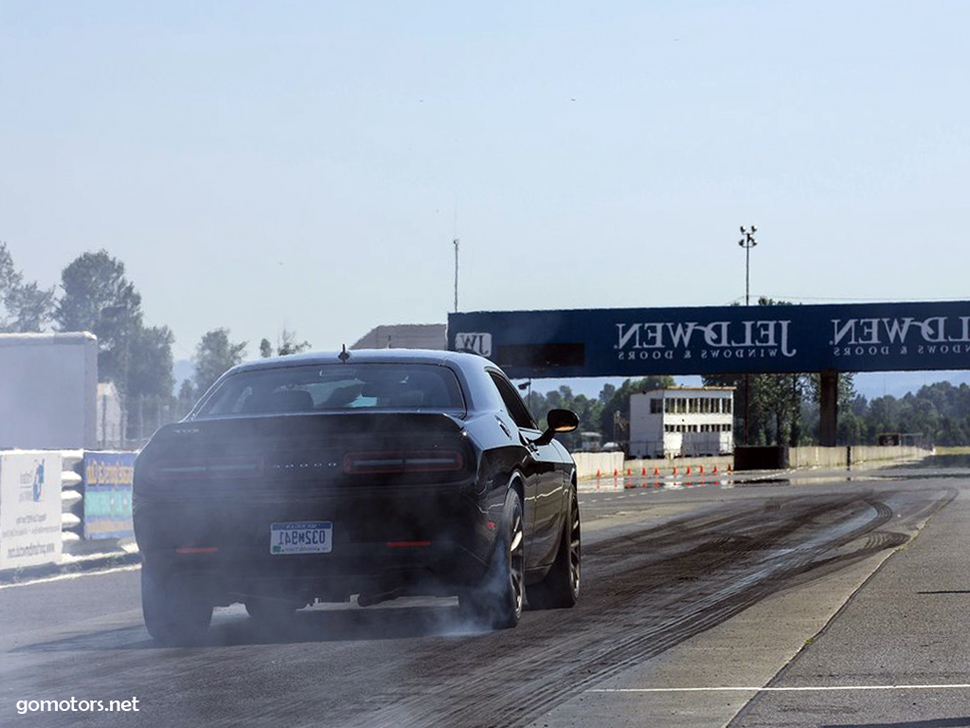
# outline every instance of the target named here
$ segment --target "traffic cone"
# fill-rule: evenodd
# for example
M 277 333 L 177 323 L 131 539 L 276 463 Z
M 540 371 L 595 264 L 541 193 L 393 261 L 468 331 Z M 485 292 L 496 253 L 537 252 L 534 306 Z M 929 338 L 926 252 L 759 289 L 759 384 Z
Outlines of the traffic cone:
M 601 470 L 599 469 L 597 469 L 596 474 L 596 478 L 600 478 L 601 476 Z
M 659 476 L 660 474 L 659 469 L 660 468 L 656 467 L 654 469 L 654 476 Z
M 705 466 L 701 465 L 699 467 L 699 473 L 702 474 L 704 473 L 704 467 Z
M 713 473 L 717 474 L 718 472 L 718 468 L 716 464 L 715 464 L 713 469 Z
M 691 474 L 691 466 L 688 465 L 686 470 L 686 474 L 689 475 Z

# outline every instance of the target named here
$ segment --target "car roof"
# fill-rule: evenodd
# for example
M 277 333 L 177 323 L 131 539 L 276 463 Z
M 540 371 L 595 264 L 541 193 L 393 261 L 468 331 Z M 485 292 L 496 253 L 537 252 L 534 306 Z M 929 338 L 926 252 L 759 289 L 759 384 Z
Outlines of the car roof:
M 473 368 L 479 369 L 492 363 L 488 360 L 473 354 L 443 350 L 399 349 L 360 349 L 341 352 L 315 352 L 265 358 L 244 363 L 232 368 L 230 372 L 235 373 L 294 366 L 314 366 L 331 365 L 338 366 L 343 363 L 341 357 L 346 355 L 346 363 L 381 363 L 451 365 L 461 369 Z

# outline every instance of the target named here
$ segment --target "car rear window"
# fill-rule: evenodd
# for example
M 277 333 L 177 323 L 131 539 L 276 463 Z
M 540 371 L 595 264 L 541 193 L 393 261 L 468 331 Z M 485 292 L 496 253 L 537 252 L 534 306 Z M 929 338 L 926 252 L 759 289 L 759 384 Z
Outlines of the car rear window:
M 207 417 L 254 414 L 269 414 L 348 410 L 372 408 L 407 410 L 464 411 L 465 406 L 459 383 L 454 373 L 446 367 L 429 364 L 358 363 L 350 364 L 291 366 L 240 372 L 227 378 L 203 404 L 195 417 Z

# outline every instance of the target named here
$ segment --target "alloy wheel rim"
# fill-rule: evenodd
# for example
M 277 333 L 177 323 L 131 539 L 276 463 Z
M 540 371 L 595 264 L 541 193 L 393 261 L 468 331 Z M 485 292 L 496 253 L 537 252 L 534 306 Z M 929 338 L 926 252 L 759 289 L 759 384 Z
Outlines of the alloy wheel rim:
M 574 491 L 571 504 L 571 518 L 569 560 L 569 568 L 570 584 L 574 595 L 578 596 L 580 590 L 581 580 L 581 527 L 578 503 L 578 498 Z
M 514 608 L 516 615 L 522 612 L 524 600 L 524 539 L 522 527 L 521 512 L 516 509 L 512 523 L 510 538 L 509 556 L 510 568 L 510 581 L 514 603 Z

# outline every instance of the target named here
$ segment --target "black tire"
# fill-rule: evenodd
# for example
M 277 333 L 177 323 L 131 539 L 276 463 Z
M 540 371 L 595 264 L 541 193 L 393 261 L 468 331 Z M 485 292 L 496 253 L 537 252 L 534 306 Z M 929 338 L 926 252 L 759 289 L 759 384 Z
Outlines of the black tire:
M 575 605 L 579 596 L 581 585 L 581 525 L 577 490 L 573 487 L 570 494 L 568 511 L 555 561 L 544 579 L 528 588 L 528 601 L 530 609 L 545 609 L 568 608 Z
M 520 497 L 513 489 L 506 496 L 501 527 L 488 571 L 481 584 L 459 595 L 459 605 L 463 615 L 478 623 L 493 629 L 502 629 L 514 627 L 518 624 L 523 610 L 525 593 L 523 511 Z
M 213 609 L 212 604 L 179 580 L 173 578 L 162 583 L 144 563 L 141 570 L 141 586 L 142 608 L 145 625 L 150 635 L 159 643 L 166 646 L 188 646 L 201 644 L 205 639 L 211 620 Z
M 290 600 L 267 597 L 258 597 L 249 599 L 245 602 L 246 612 L 256 621 L 267 626 L 282 625 L 291 621 L 295 613 L 300 607 L 296 602 Z

